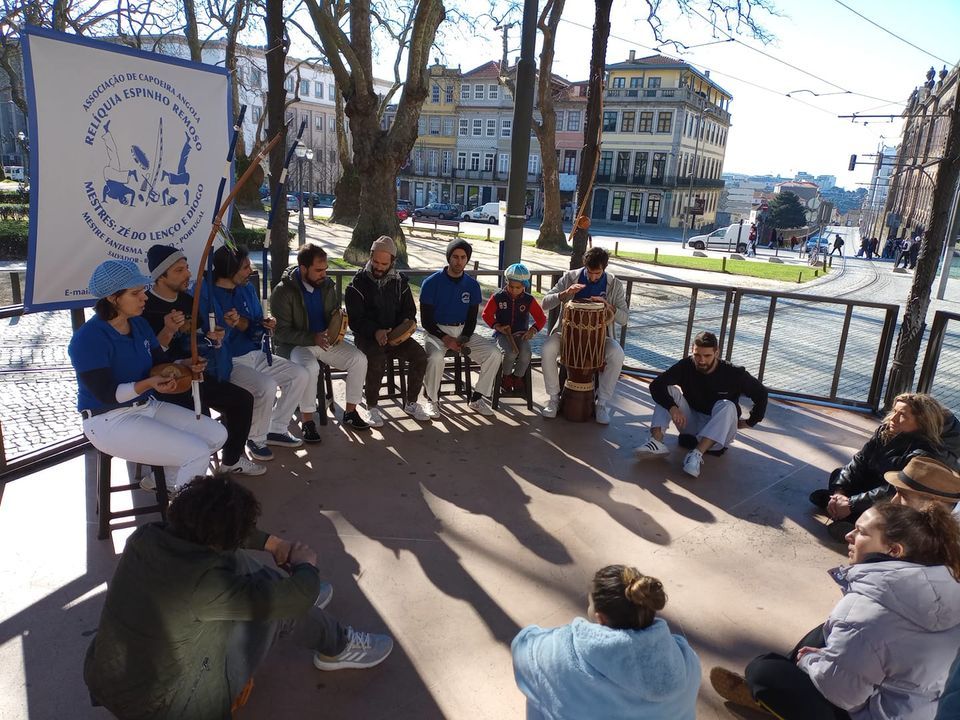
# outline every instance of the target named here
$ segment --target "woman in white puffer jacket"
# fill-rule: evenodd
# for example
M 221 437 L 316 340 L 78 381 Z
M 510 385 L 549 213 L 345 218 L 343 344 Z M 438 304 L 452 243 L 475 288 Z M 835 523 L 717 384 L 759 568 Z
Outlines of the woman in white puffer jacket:
M 711 670 L 711 682 L 720 695 L 732 702 L 768 711 L 785 720 L 933 720 L 953 660 L 960 645 L 960 526 L 941 504 L 931 504 L 922 510 L 886 503 L 872 507 L 861 516 L 847 538 L 851 564 L 830 571 L 844 594 L 824 624 L 802 639 L 789 658 L 771 653 L 756 658 L 746 668 L 745 678 L 719 667 Z

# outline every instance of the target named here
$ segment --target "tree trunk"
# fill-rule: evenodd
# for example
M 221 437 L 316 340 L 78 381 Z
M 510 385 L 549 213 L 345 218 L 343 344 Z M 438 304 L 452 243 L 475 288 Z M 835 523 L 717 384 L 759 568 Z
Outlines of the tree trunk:
M 943 160 L 938 169 L 932 203 L 930 226 L 923 236 L 912 283 L 898 337 L 885 398 L 885 407 L 891 409 L 895 396 L 912 390 L 931 292 L 938 265 L 952 220 L 950 213 L 954 191 L 960 174 L 960 92 L 956 92 L 950 116 L 950 126 L 943 151 Z M 949 257 L 946 261 L 949 267 Z
M 266 15 L 267 47 L 272 49 L 266 53 L 267 77 L 267 142 L 280 132 L 285 132 L 285 120 L 286 92 L 284 85 L 286 71 L 285 62 L 288 50 L 288 43 L 284 33 L 283 0 L 266 0 Z M 284 198 L 280 197 L 271 231 L 269 252 L 271 286 L 279 282 L 288 262 L 289 254 L 289 216 Z M 271 197 L 275 197 L 278 184 L 282 174 L 286 152 L 286 142 L 279 142 L 272 150 L 269 157 Z
M 582 215 L 589 217 L 592 201 L 592 190 L 599 160 L 603 85 L 607 44 L 610 32 L 610 15 L 612 0 L 595 0 L 595 17 L 592 47 L 586 116 L 584 128 L 584 145 L 578 181 L 578 199 L 579 207 L 575 219 Z M 570 269 L 582 267 L 587 241 L 587 229 L 575 227 Z
M 361 197 L 360 202 L 362 211 L 358 219 L 349 245 L 344 254 L 344 260 L 360 266 L 367 261 L 373 241 L 381 235 L 387 235 L 393 238 L 397 247 L 397 264 L 401 267 L 407 267 L 407 256 L 405 240 L 396 215 L 396 169 L 392 164 L 380 162 L 371 165 L 363 175 L 361 182 Z
M 202 44 L 199 37 L 195 0 L 183 0 L 182 4 L 185 21 L 184 32 L 190 53 L 191 60 L 195 62 L 202 62 Z
M 261 168 L 254 172 L 249 182 L 241 188 L 235 201 L 235 205 L 239 208 L 248 210 L 263 211 L 263 205 L 259 191 L 264 179 L 264 172 Z M 239 178 L 247 169 L 250 163 L 250 158 L 244 155 L 237 154 L 235 164 L 236 174 Z
M 335 186 L 335 200 L 331 222 L 354 226 L 360 214 L 360 198 L 361 192 L 360 179 L 352 159 L 346 133 L 346 118 L 344 108 L 343 95 L 338 85 L 336 92 L 336 130 L 338 158 L 342 170 L 341 175 Z

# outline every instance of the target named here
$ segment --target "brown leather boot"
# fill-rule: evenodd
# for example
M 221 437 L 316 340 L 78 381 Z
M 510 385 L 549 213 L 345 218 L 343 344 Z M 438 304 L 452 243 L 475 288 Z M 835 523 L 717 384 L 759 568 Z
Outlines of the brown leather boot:
M 767 710 L 756 702 L 753 698 L 743 676 L 718 666 L 712 668 L 710 672 L 710 682 L 716 692 L 724 699 L 734 704 L 769 714 Z

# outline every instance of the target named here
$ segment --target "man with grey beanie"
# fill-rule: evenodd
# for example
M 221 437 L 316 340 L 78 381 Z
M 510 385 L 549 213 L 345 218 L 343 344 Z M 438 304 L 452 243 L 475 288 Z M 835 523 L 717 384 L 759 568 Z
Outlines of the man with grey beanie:
M 365 398 L 369 416 L 368 424 L 376 428 L 384 425 L 385 417 L 378 405 L 380 390 L 386 365 L 395 358 L 406 363 L 406 396 L 403 400 L 403 409 L 406 414 L 420 421 L 425 421 L 430 419 L 418 401 L 428 361 L 423 347 L 411 336 L 416 326 L 416 307 L 407 278 L 395 269 L 396 245 L 390 236 L 381 236 L 372 244 L 369 261 L 355 276 L 345 290 L 344 297 L 349 326 L 354 334 L 354 343 L 366 356 Z M 389 340 L 391 334 L 397 335 L 405 325 L 411 335 L 393 344 Z
M 426 410 L 431 417 L 438 418 L 440 414 L 438 405 L 439 391 L 446 351 L 463 352 L 480 365 L 479 377 L 469 404 L 470 408 L 488 417 L 494 414 L 489 401 L 495 379 L 501 364 L 501 354 L 492 342 L 475 334 L 476 325 L 482 296 L 480 286 L 476 279 L 466 274 L 465 269 L 472 254 L 472 246 L 466 241 L 456 237 L 446 248 L 447 266 L 428 277 L 422 284 L 420 298 L 422 322 L 426 331 L 427 371 L 425 378 Z

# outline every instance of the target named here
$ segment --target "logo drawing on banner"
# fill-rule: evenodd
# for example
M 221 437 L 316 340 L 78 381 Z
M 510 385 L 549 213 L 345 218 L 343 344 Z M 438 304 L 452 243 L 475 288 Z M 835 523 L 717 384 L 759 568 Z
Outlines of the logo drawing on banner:
M 461 300 L 463 304 L 469 304 L 470 302 L 471 296 L 469 292 L 464 292 L 463 294 L 462 292 Z
M 109 246 L 108 255 L 133 259 L 144 254 L 147 246 L 158 243 L 182 247 L 200 225 L 205 213 L 199 209 L 205 186 L 199 181 L 191 182 L 190 163 L 192 154 L 204 149 L 198 130 L 200 117 L 190 100 L 178 89 L 162 78 L 143 72 L 124 72 L 102 79 L 89 93 L 82 107 L 90 117 L 83 142 L 97 154 L 91 166 L 101 164 L 101 177 L 85 177 L 82 181 L 90 209 L 83 212 L 83 220 L 89 229 Z

